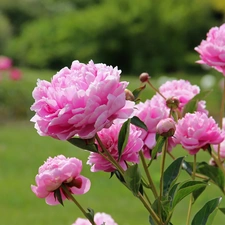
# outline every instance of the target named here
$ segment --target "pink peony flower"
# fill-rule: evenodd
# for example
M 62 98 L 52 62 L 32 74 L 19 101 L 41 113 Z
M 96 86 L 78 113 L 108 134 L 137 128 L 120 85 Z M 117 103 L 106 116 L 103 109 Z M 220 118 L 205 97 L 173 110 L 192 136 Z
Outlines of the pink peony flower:
M 149 159 L 151 158 L 150 152 L 153 149 L 156 144 L 156 128 L 158 123 L 162 120 L 168 118 L 169 113 L 168 112 L 165 108 L 161 107 L 155 106 L 151 100 L 146 100 L 145 103 L 140 102 L 140 103 L 136 105 L 135 115 L 141 119 L 146 125 L 148 129 L 148 131 L 147 131 L 143 129 L 139 128 L 141 131 L 141 137 L 144 142 L 143 151 L 145 157 Z M 171 142 L 172 140 L 173 139 L 169 138 L 169 150 L 171 150 L 175 145 Z
M 98 213 L 100 212 L 96 213 L 94 217 L 94 221 L 96 224 L 97 225 L 101 225 L 105 223 L 105 225 L 117 225 L 117 224 L 110 215 L 109 215 L 105 213 Z M 85 219 L 79 218 L 71 225 L 91 225 L 91 224 L 88 219 Z
M 225 139 L 224 141 L 220 143 L 220 157 L 223 159 L 225 159 Z M 225 133 L 225 118 L 223 118 L 222 127 L 223 132 Z M 213 145 L 213 147 L 216 153 L 217 152 L 218 154 L 218 145 Z
M 90 188 L 90 180 L 84 176 L 80 175 L 82 168 L 82 161 L 76 158 L 67 158 L 62 155 L 60 155 L 53 158 L 49 157 L 45 163 L 39 168 L 39 172 L 35 178 L 37 186 L 31 185 L 31 188 L 38 198 L 45 198 L 47 204 L 52 205 L 59 204 L 59 201 L 55 198 L 54 194 L 56 190 L 60 190 L 62 198 L 64 201 L 67 197 L 62 190 L 61 185 L 65 184 L 71 193 L 72 194 L 77 194 L 77 195 L 86 193 Z
M 174 135 L 176 129 L 176 125 L 174 120 L 171 118 L 167 118 L 162 120 L 157 124 L 156 128 L 156 132 L 161 135 L 166 137 L 170 137 Z
M 4 56 L 0 56 L 0 70 L 6 70 L 11 68 L 12 66 L 12 60 L 8 57 Z
M 141 131 L 138 131 L 134 125 L 130 125 L 130 131 L 127 144 L 121 156 L 119 163 L 124 170 L 128 169 L 127 168 L 126 162 L 138 163 L 139 161 L 139 152 L 142 148 L 143 144 L 143 142 L 141 138 L 140 139 Z M 118 138 L 120 130 L 123 124 L 119 123 L 115 123 L 117 124 L 113 124 L 110 128 L 101 130 L 98 134 L 100 138 L 104 145 L 115 159 L 118 161 L 119 156 L 118 151 Z M 91 169 L 92 172 L 100 171 L 102 170 L 106 172 L 111 172 L 115 171 L 115 167 L 98 153 L 95 153 L 91 152 L 89 156 L 87 163 L 88 164 L 92 166 Z M 96 141 L 96 144 L 98 145 L 99 151 L 101 148 Z
M 22 78 L 22 73 L 18 68 L 14 68 L 8 72 L 11 72 L 9 74 L 9 78 L 12 80 L 16 80 L 14 81 L 19 80 Z
M 224 139 L 224 135 L 223 133 L 219 128 L 215 121 L 212 117 L 209 118 L 206 114 L 198 112 L 196 112 L 192 114 L 191 113 L 187 113 L 182 119 L 178 120 L 178 123 L 176 129 L 175 136 L 175 140 L 182 145 L 183 148 L 189 151 L 189 154 L 196 154 L 201 148 L 203 149 L 207 148 L 207 145 L 212 144 L 217 144 L 221 143 Z
M 99 131 L 104 128 L 110 127 L 115 118 L 126 119 L 132 114 L 133 110 L 134 102 L 130 101 L 126 101 L 124 91 L 129 82 L 120 82 L 120 75 L 121 71 L 116 68 L 102 64 L 95 64 L 91 60 L 87 65 L 74 60 L 70 69 L 66 67 L 62 69 L 52 78 L 51 82 L 43 80 L 38 80 L 37 86 L 33 92 L 34 103 L 31 107 L 31 110 L 37 112 L 30 121 L 35 122 L 35 127 L 40 135 L 45 136 L 50 136 L 57 139 L 65 140 L 77 135 L 85 139 L 91 138 Z
M 206 40 L 202 40 L 202 41 L 199 46 L 195 47 L 195 49 L 200 55 L 201 60 L 197 61 L 197 62 L 201 64 L 205 64 L 214 68 L 218 71 L 223 73 L 224 77 L 225 75 L 225 24 L 224 24 L 219 27 L 215 27 L 211 28 L 207 34 Z
M 179 100 L 179 105 L 178 109 L 182 112 L 183 109 L 186 104 L 195 96 L 200 93 L 200 89 L 197 85 L 193 85 L 188 81 L 184 80 L 180 79 L 182 80 L 176 80 L 168 81 L 162 85 L 161 85 L 159 89 L 160 93 L 168 99 L 169 98 L 173 97 Z M 166 105 L 166 100 L 162 98 L 159 94 L 155 94 L 151 100 L 152 104 L 158 107 L 163 108 L 169 112 L 169 108 Z M 208 112 L 205 108 L 205 101 L 201 100 L 200 102 L 199 100 L 197 107 L 197 111 L 202 112 L 208 114 Z

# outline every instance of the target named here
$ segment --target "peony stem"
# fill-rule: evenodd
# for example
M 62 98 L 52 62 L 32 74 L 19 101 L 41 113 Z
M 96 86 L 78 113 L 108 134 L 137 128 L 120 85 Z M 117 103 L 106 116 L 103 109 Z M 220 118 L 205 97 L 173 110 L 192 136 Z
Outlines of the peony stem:
M 154 87 L 149 80 L 147 82 L 152 89 L 162 97 L 166 100 L 166 97 L 161 94 L 159 90 Z
M 219 125 L 222 130 L 223 124 L 224 111 L 225 97 L 225 77 L 223 80 L 223 91 L 221 103 L 220 114 L 220 120 Z M 220 148 L 220 143 L 218 146 L 218 159 L 221 163 Z
M 152 179 L 150 174 L 148 170 L 148 166 L 147 166 L 142 150 L 141 152 L 140 150 L 139 155 L 141 159 L 144 170 L 148 180 L 150 186 L 154 195 L 155 199 L 159 198 L 158 197 L 158 194 L 155 186 Z
M 69 198 L 70 199 L 74 202 L 81 211 L 85 217 L 89 220 L 92 225 L 96 225 L 94 221 L 88 217 L 87 218 L 87 214 L 83 207 L 79 204 L 79 203 L 73 196 L 70 192 L 65 184 L 62 184 L 61 186 L 63 190 Z
M 192 193 L 190 199 L 189 204 L 187 218 L 186 225 L 189 225 L 190 221 L 191 210 L 192 206 L 193 198 L 193 196 Z M 193 167 L 192 178 L 194 180 L 195 180 L 196 166 L 197 161 L 196 159 L 197 157 L 195 153 L 194 158 Z
M 155 221 L 157 225 L 162 225 L 162 224 L 159 217 L 158 216 L 151 207 L 145 200 L 141 193 L 139 191 L 138 196 L 138 197 L 141 201 L 146 209 L 147 209 L 151 216 L 154 221 L 154 223 Z
M 104 145 L 98 135 L 97 133 L 95 136 L 100 146 L 103 151 L 103 153 L 100 151 L 97 152 L 100 154 L 111 163 L 115 166 L 122 175 L 124 175 L 124 171 L 123 169 L 118 162 L 114 159 L 110 153 Z M 104 154 L 104 153 L 107 155 L 106 157 Z

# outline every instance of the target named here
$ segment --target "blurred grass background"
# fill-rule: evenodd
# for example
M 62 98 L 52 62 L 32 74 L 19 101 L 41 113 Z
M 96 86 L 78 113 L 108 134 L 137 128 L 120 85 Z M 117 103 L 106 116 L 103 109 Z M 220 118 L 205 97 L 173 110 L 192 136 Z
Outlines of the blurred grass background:
M 0 55 L 8 56 L 13 60 L 13 64 L 21 69 L 23 77 L 19 80 L 10 80 L 6 71 L 0 71 L 0 224 L 5 225 L 46 224 L 53 225 L 71 225 L 77 217 L 83 217 L 74 204 L 66 200 L 65 206 L 47 206 L 43 199 L 37 199 L 29 187 L 34 181 L 39 166 L 50 156 L 61 154 L 78 157 L 83 160 L 83 174 L 91 178 L 92 184 L 91 190 L 87 194 L 77 197 L 83 204 L 85 208 L 90 207 L 97 211 L 109 213 L 119 225 L 148 225 L 148 216 L 141 204 L 114 177 L 109 180 L 109 174 L 89 172 L 90 168 L 86 164 L 88 153 L 74 147 L 68 143 L 55 140 L 48 137 L 40 137 L 29 120 L 33 116 L 29 108 L 33 102 L 31 94 L 38 78 L 48 80 L 60 69 L 65 66 L 69 67 L 72 61 L 76 59 L 86 64 L 92 58 L 96 63 L 101 62 L 119 67 L 122 71 L 122 80 L 130 81 L 129 89 L 133 90 L 140 85 L 138 78 L 140 73 L 146 72 L 150 73 L 152 83 L 156 88 L 165 81 L 173 78 L 186 79 L 192 83 L 200 86 L 202 90 L 213 89 L 206 99 L 207 108 L 212 116 L 218 119 L 221 97 L 221 74 L 194 64 L 199 55 L 193 49 L 205 38 L 208 31 L 211 27 L 220 25 L 224 22 L 225 6 L 225 0 L 165 0 L 161 1 L 147 0 L 54 0 L 0 0 Z M 208 200 L 221 195 L 220 190 L 211 185 L 207 189 L 205 194 L 198 199 L 194 206 L 192 215 Z M 188 206 L 189 197 L 177 207 L 174 215 L 173 224 L 185 225 L 185 218 Z M 155 181 L 159 181 L 159 172 L 158 163 L 154 163 L 151 173 Z M 142 100 L 148 99 L 154 94 L 148 86 L 141 96 Z M 213 224 L 218 225 L 224 224 L 224 216 L 218 212 L 218 216 Z M 185 151 L 179 148 L 174 150 L 175 155 L 186 155 Z M 209 161 L 208 155 L 201 151 L 199 159 Z M 183 173 L 181 179 L 187 178 L 187 174 Z

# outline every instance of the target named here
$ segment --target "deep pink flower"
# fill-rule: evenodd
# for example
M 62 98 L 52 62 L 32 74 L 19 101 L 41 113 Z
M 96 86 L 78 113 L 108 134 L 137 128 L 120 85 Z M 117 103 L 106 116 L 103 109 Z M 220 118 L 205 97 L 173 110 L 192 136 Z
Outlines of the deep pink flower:
M 201 60 L 197 61 L 197 62 L 201 64 L 205 64 L 214 68 L 218 71 L 223 73 L 224 77 L 225 75 L 225 24 L 224 24 L 219 27 L 215 27 L 211 28 L 207 34 L 206 40 L 202 40 L 202 41 L 199 46 L 194 49 L 200 54 L 200 56 Z
M 45 198 L 47 204 L 52 205 L 60 204 L 59 202 L 54 196 L 54 192 L 58 189 L 60 190 L 63 201 L 67 198 L 63 192 L 61 186 L 64 183 L 72 194 L 77 194 L 77 195 L 86 193 L 90 188 L 90 180 L 84 176 L 80 175 L 82 168 L 82 161 L 76 158 L 67 158 L 62 155 L 60 155 L 53 158 L 49 157 L 45 163 L 39 168 L 39 171 L 35 178 L 37 186 L 31 185 L 31 188 L 38 198 Z
M 225 139 L 224 141 L 220 143 L 220 157 L 223 159 L 225 159 Z M 222 129 L 225 134 L 225 118 L 223 118 Z M 218 145 L 213 145 L 214 150 L 218 153 Z
M 77 135 L 85 139 L 91 138 L 99 131 L 103 128 L 109 127 L 115 118 L 126 119 L 132 114 L 133 110 L 134 102 L 130 101 L 126 101 L 124 91 L 128 83 L 126 82 L 120 82 L 120 75 L 121 71 L 116 68 L 102 64 L 95 64 L 91 60 L 87 65 L 74 60 L 70 69 L 66 67 L 62 69 L 52 78 L 51 82 L 43 80 L 38 80 L 37 86 L 33 92 L 33 96 L 35 102 L 30 109 L 36 112 L 35 116 L 30 120 L 35 123 L 35 127 L 40 135 L 45 136 L 50 136 L 58 139 L 65 140 Z
M 0 70 L 6 70 L 11 68 L 12 66 L 12 60 L 8 57 L 4 56 L 0 56 Z
M 12 80 L 20 80 L 22 78 L 22 74 L 21 70 L 18 69 L 18 68 L 14 68 L 10 70 L 9 73 L 9 78 Z
M 99 212 L 94 215 L 94 221 L 96 224 L 97 225 L 101 225 L 105 223 L 105 225 L 118 225 L 109 214 L 103 213 L 99 213 Z M 91 224 L 88 219 L 85 219 L 79 218 L 71 225 L 91 225 Z
M 179 105 L 178 109 L 182 112 L 183 109 L 186 104 L 195 96 L 200 93 L 200 89 L 197 85 L 193 85 L 188 81 L 184 80 L 180 79 L 182 80 L 176 80 L 168 81 L 162 85 L 160 86 L 159 90 L 162 95 L 168 99 L 173 97 L 179 100 Z M 166 105 L 166 100 L 163 98 L 158 94 L 155 94 L 151 100 L 152 104 L 156 106 L 157 107 L 163 108 L 169 112 L 169 110 L 167 106 Z M 205 101 L 201 100 L 200 102 L 199 100 L 197 107 L 197 111 L 202 112 L 208 114 L 208 112 L 205 108 Z
M 189 151 L 189 154 L 196 154 L 201 148 L 203 149 L 207 148 L 207 145 L 212 144 L 217 144 L 221 143 L 224 139 L 224 135 L 223 133 L 219 128 L 215 121 L 212 117 L 208 117 L 205 113 L 196 112 L 192 114 L 191 113 L 187 113 L 182 119 L 178 120 L 178 123 L 176 129 L 175 135 L 175 140 L 182 145 L 183 148 Z
M 143 142 L 141 138 L 140 139 L 141 131 L 138 131 L 134 125 L 130 125 L 130 131 L 127 144 L 120 158 L 120 159 L 119 163 L 124 170 L 128 169 L 127 168 L 126 162 L 138 163 L 139 161 L 139 152 L 142 148 L 143 144 Z M 115 123 L 117 124 L 113 124 L 110 128 L 106 129 L 102 129 L 98 134 L 100 138 L 104 145 L 113 157 L 114 159 L 118 160 L 119 156 L 118 151 L 118 138 L 120 130 L 123 124 L 119 123 Z M 106 172 L 112 172 L 116 169 L 115 168 L 108 160 L 104 159 L 100 154 L 91 152 L 89 157 L 88 160 L 87 164 L 92 165 L 91 170 L 93 172 L 99 171 L 102 170 Z M 98 149 L 101 150 L 101 147 L 97 144 L 98 145 Z
M 147 100 L 143 103 L 141 102 L 135 106 L 136 109 L 134 114 L 144 122 L 148 129 L 148 131 L 147 131 L 143 129 L 139 128 L 141 131 L 141 137 L 144 142 L 143 151 L 145 157 L 149 159 L 150 157 L 151 159 L 150 153 L 156 144 L 156 128 L 158 123 L 162 120 L 168 118 L 169 112 L 164 108 L 166 107 L 161 107 L 155 106 L 155 105 L 151 100 Z M 169 138 L 169 150 L 171 150 L 175 145 L 173 142 L 171 138 Z

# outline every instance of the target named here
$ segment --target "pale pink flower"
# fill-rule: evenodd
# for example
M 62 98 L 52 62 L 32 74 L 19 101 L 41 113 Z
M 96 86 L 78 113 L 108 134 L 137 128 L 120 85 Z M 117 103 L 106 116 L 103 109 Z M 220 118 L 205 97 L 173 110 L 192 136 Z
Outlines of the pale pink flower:
M 8 57 L 4 56 L 0 56 L 0 70 L 6 70 L 11 68 L 12 66 L 12 60 Z
M 208 117 L 205 113 L 196 112 L 192 114 L 191 113 L 187 113 L 182 119 L 178 120 L 178 123 L 176 128 L 175 137 L 175 141 L 181 144 L 183 148 L 189 151 L 189 154 L 196 154 L 202 147 L 202 149 L 206 149 L 207 148 L 209 144 L 217 144 L 221 143 L 224 139 L 224 135 L 212 117 Z
M 52 205 L 59 204 L 59 201 L 55 198 L 54 194 L 56 190 L 60 190 L 63 201 L 69 196 L 66 196 L 62 190 L 61 185 L 64 184 L 72 194 L 78 195 L 86 193 L 90 188 L 90 180 L 84 176 L 80 175 L 82 168 L 82 161 L 76 158 L 67 158 L 62 155 L 60 155 L 53 158 L 49 157 L 45 163 L 39 168 L 39 171 L 35 178 L 37 186 L 31 185 L 31 188 L 38 198 L 45 198 L 47 204 Z
M 197 61 L 197 62 L 201 64 L 205 64 L 214 68 L 218 71 L 223 73 L 224 77 L 225 75 L 225 24 L 224 24 L 219 27 L 215 27 L 211 28 L 207 34 L 206 40 L 202 40 L 199 46 L 195 47 L 195 49 L 200 55 L 201 60 Z
M 14 68 L 10 70 L 9 73 L 9 78 L 12 80 L 16 80 L 14 81 L 19 80 L 22 78 L 22 74 L 21 70 L 18 69 L 18 68 Z
M 97 225 L 101 225 L 105 223 L 105 225 L 118 225 L 109 214 L 103 213 L 99 213 L 99 212 L 94 215 L 94 221 L 96 224 Z M 91 225 L 91 224 L 88 219 L 79 218 L 71 225 Z
M 225 139 L 224 141 L 220 143 L 220 157 L 223 159 L 225 159 Z M 225 118 L 223 118 L 222 125 L 222 129 L 225 134 Z M 214 150 L 218 153 L 218 145 L 213 145 Z
M 144 122 L 147 127 L 147 131 L 143 129 L 139 128 L 141 131 L 141 137 L 144 142 L 143 151 L 145 157 L 149 159 L 151 156 L 150 154 L 152 149 L 155 147 L 156 143 L 156 128 L 158 123 L 162 120 L 168 118 L 169 113 L 168 112 L 165 108 L 166 107 L 161 107 L 155 106 L 151 100 L 147 100 L 143 103 L 141 102 L 136 105 L 135 115 L 141 120 Z M 173 143 L 171 138 L 169 138 L 169 150 L 170 150 L 175 146 Z
M 176 80 L 168 81 L 162 85 L 160 86 L 159 90 L 162 95 L 167 99 L 172 97 L 178 100 L 179 101 L 179 105 L 178 109 L 179 109 L 181 113 L 187 103 L 194 97 L 198 94 L 200 93 L 200 88 L 196 85 L 192 85 L 189 81 L 180 79 L 181 80 Z M 169 109 L 166 105 L 166 101 L 163 97 L 158 94 L 155 94 L 151 100 L 152 104 L 158 107 L 163 108 L 169 113 Z M 200 102 L 199 100 L 197 107 L 197 111 L 202 112 L 208 114 L 208 112 L 205 108 L 205 101 L 201 100 Z
M 119 161 L 120 166 L 126 171 L 127 167 L 126 162 L 137 163 L 139 162 L 139 151 L 142 149 L 143 143 L 142 139 L 140 137 L 141 133 L 142 132 L 137 130 L 135 126 L 131 124 L 130 127 L 130 131 L 127 144 L 124 150 L 123 151 Z M 106 128 L 97 133 L 105 147 L 110 153 L 112 157 L 118 161 L 119 157 L 118 148 L 118 138 L 120 130 L 123 124 L 119 123 L 115 123 L 117 124 L 113 124 L 110 128 L 106 129 Z M 98 153 L 91 152 L 89 157 L 87 163 L 88 164 L 92 166 L 91 169 L 92 172 L 100 171 L 111 172 L 115 171 L 116 168 L 107 160 L 102 156 Z M 98 146 L 99 151 L 101 151 L 101 148 L 97 142 L 96 143 Z
M 133 110 L 134 102 L 125 100 L 125 89 L 129 82 L 120 82 L 120 75 L 121 71 L 116 68 L 102 64 L 95 64 L 91 60 L 87 65 L 74 60 L 70 69 L 66 67 L 62 69 L 52 78 L 51 82 L 43 80 L 38 80 L 37 86 L 33 92 L 34 103 L 31 107 L 31 110 L 37 112 L 30 121 L 35 122 L 35 127 L 40 135 L 45 136 L 50 136 L 58 139 L 65 140 L 77 135 L 84 139 L 92 138 L 95 134 L 103 128 L 110 127 L 115 118 L 126 119 L 132 114 Z
M 163 119 L 157 124 L 156 128 L 156 132 L 161 135 L 163 136 L 170 137 L 174 135 L 176 129 L 176 125 L 174 120 L 171 118 L 165 118 L 167 119 Z

